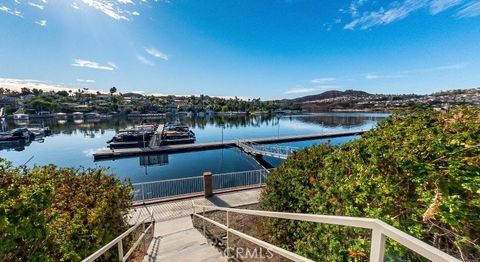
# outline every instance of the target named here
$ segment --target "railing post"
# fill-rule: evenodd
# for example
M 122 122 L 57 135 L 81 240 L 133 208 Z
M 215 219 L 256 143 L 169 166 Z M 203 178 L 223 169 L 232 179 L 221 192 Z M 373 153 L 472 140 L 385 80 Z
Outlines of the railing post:
M 371 247 L 370 254 L 370 262 L 383 262 L 384 260 L 385 244 L 385 236 L 379 226 L 375 226 L 372 231 Z
M 213 195 L 213 188 L 212 173 L 210 172 L 205 172 L 203 173 L 204 183 L 204 195 L 205 197 L 209 197 Z
M 205 207 L 203 207 L 202 217 L 203 227 L 203 234 L 205 238 L 207 238 L 206 235 L 206 231 L 205 218 L 204 220 L 205 216 Z M 208 242 L 208 239 L 207 240 Z
M 145 193 L 144 188 L 144 184 L 141 184 L 142 196 L 142 200 L 145 200 Z
M 229 223 L 230 225 L 229 220 L 229 212 L 227 209 L 226 214 L 226 218 L 227 234 L 226 244 L 227 254 L 227 259 L 230 258 L 230 246 L 229 242 L 230 238 L 230 234 L 229 232 L 230 230 Z
M 145 220 L 142 224 L 142 234 L 145 234 L 142 241 L 142 247 L 144 253 L 146 250 L 146 239 L 147 237 L 145 229 Z
M 123 244 L 121 239 L 118 243 L 118 251 L 119 261 L 123 262 Z

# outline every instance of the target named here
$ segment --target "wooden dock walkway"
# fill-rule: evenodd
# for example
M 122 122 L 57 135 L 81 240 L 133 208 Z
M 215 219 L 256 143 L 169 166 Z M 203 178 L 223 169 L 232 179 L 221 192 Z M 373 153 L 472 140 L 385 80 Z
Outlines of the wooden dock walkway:
M 198 151 L 236 146 L 237 140 L 227 140 L 229 141 L 217 142 L 212 142 L 193 144 L 185 144 L 164 146 L 141 148 L 110 149 L 103 149 L 96 151 L 93 155 L 95 161 L 104 159 L 121 158 L 152 154 L 159 154 L 176 153 Z M 321 133 L 304 135 L 300 135 L 276 137 L 262 138 L 246 139 L 242 139 L 242 141 L 251 143 L 262 144 L 277 143 L 298 141 L 340 137 L 360 135 L 367 131 L 353 131 L 330 133 Z
M 164 125 L 162 124 L 160 124 L 155 131 L 154 135 L 152 137 L 149 142 L 149 148 L 155 148 L 160 146 L 161 145 L 164 128 Z

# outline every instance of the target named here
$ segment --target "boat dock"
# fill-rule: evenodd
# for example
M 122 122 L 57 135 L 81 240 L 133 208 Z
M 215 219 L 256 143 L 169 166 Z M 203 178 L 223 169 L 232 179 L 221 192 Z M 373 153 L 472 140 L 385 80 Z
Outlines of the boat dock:
M 165 125 L 161 124 L 156 128 L 155 132 L 149 142 L 149 147 L 151 148 L 158 147 L 161 145 L 164 128 L 164 126 Z
M 236 146 L 238 140 L 228 140 L 221 142 L 212 142 L 193 144 L 185 144 L 161 146 L 152 147 L 136 148 L 114 149 L 103 149 L 96 151 L 93 155 L 95 161 L 107 159 L 123 158 L 143 155 L 176 153 L 198 151 Z M 242 139 L 242 141 L 250 143 L 263 144 L 278 143 L 298 141 L 340 137 L 360 135 L 367 131 L 354 131 L 330 133 L 322 133 L 303 135 L 285 136 L 264 138 L 246 139 Z

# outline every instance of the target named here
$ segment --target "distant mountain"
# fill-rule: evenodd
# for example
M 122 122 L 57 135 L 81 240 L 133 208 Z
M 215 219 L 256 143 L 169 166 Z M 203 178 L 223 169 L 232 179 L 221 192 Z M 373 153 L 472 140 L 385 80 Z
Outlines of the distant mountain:
M 342 91 L 334 90 L 330 90 L 332 91 L 327 91 L 320 94 L 315 95 L 311 95 L 293 99 L 291 99 L 288 101 L 300 103 L 313 101 L 317 101 L 325 99 L 337 98 L 338 97 L 348 96 L 363 97 L 372 95 L 368 93 L 363 91 L 350 90 Z

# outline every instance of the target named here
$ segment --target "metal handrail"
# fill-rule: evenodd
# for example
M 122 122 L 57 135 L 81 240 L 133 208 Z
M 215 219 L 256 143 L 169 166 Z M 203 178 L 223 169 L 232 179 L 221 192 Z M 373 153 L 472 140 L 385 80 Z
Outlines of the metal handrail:
M 246 151 L 251 151 L 251 153 L 258 153 L 266 155 L 276 155 L 281 157 L 282 158 L 286 158 L 293 153 L 299 149 L 296 147 L 265 144 L 259 144 L 251 141 L 238 139 L 237 142 L 237 146 L 243 148 L 245 152 Z
M 231 233 L 265 248 L 277 254 L 295 261 L 313 261 L 311 260 L 265 242 L 230 228 L 228 221 L 230 213 L 235 213 L 266 217 L 319 223 L 353 227 L 368 229 L 372 230 L 372 236 L 370 258 L 370 262 L 384 261 L 385 243 L 387 237 L 399 243 L 429 260 L 445 262 L 460 261 L 452 256 L 382 221 L 378 219 L 340 216 L 322 215 L 298 213 L 274 212 L 268 211 L 225 208 L 214 206 L 197 205 L 192 201 L 193 215 L 220 227 L 227 231 L 227 255 L 229 251 L 229 241 L 228 234 Z M 227 226 L 224 225 L 205 217 L 205 209 L 225 211 L 227 214 Z M 197 207 L 203 209 L 203 214 L 199 215 L 196 211 Z
M 116 238 L 86 258 L 81 261 L 84 262 L 91 262 L 93 261 L 105 253 L 116 244 L 118 245 L 118 251 L 119 261 L 127 261 L 130 256 L 140 243 L 143 240 L 145 246 L 145 237 L 147 232 L 151 229 L 153 230 L 155 222 L 153 212 L 147 208 L 147 210 L 150 214 L 150 216 L 146 216 L 142 221 L 131 227 L 126 231 Z M 142 224 L 142 233 L 132 247 L 128 251 L 124 256 L 123 247 L 123 239 L 129 235 L 132 232 L 137 229 Z M 145 223 L 150 222 L 150 225 L 145 230 Z M 146 221 L 149 217 L 150 221 Z
M 145 182 L 133 183 L 132 186 L 144 185 L 149 184 L 159 183 L 170 182 L 186 180 L 199 179 L 203 178 L 200 176 L 194 176 L 192 177 L 179 178 L 173 179 L 160 180 Z

